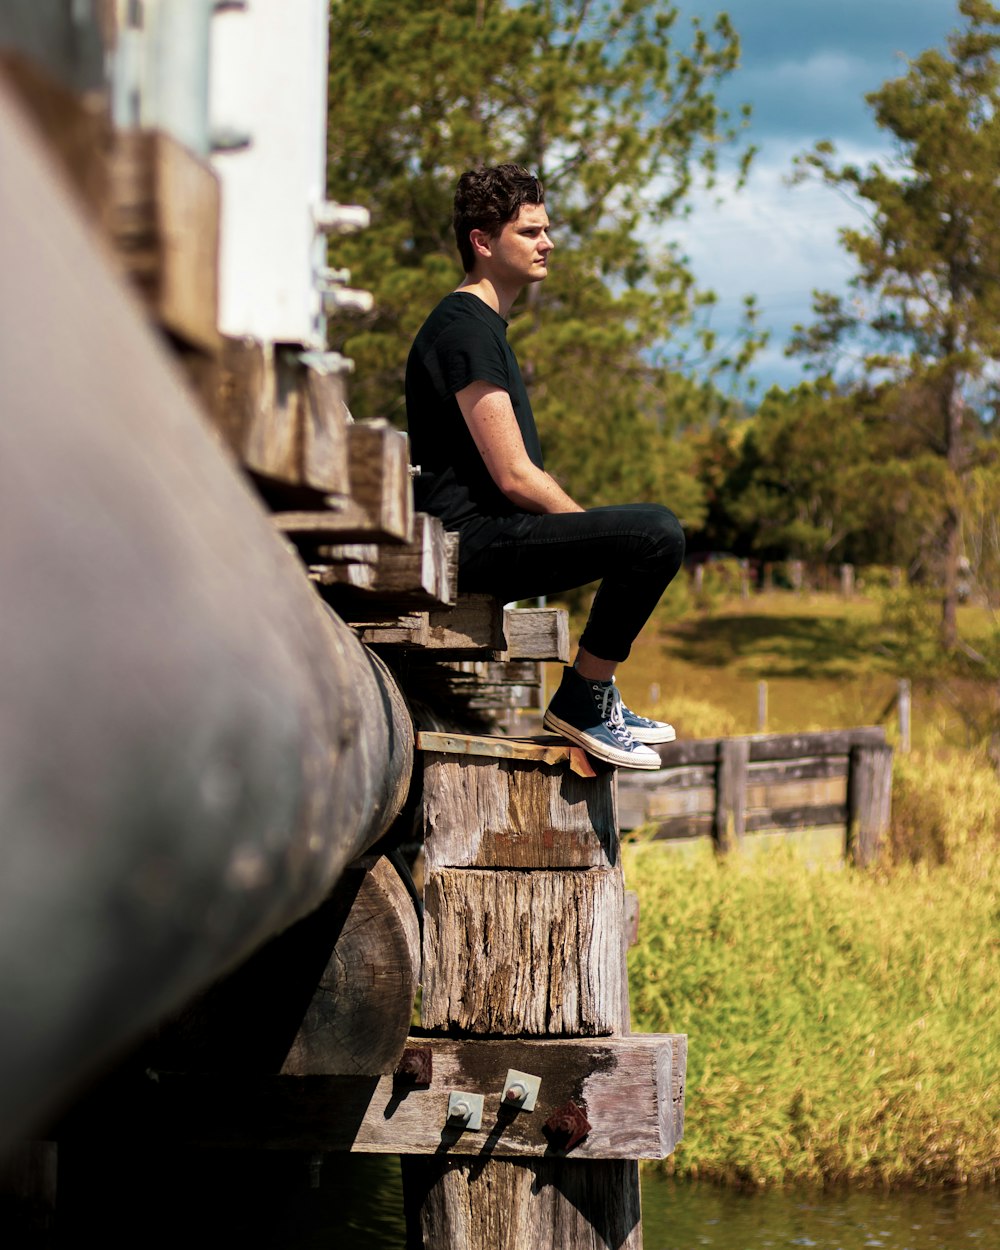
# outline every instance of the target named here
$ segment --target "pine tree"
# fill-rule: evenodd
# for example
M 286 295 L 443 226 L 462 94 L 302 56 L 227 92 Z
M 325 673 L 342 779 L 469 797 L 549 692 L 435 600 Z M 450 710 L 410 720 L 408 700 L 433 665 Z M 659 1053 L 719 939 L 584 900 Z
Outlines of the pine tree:
M 998 396 L 996 363 L 1000 357 L 1000 111 L 1000 10 L 983 0 L 959 0 L 964 24 L 949 37 L 946 49 L 930 49 L 910 63 L 907 72 L 868 96 L 877 124 L 892 137 L 893 159 L 863 168 L 836 165 L 833 145 L 821 144 L 801 163 L 800 172 L 818 172 L 828 183 L 855 196 L 870 218 L 866 228 L 842 232 L 843 244 L 856 260 L 855 299 L 848 303 L 827 293 L 816 296 L 817 324 L 799 333 L 793 349 L 814 355 L 828 368 L 832 353 L 853 335 L 861 343 L 869 381 L 897 404 L 893 415 L 915 445 L 915 456 L 936 459 L 940 472 L 933 475 L 940 493 L 940 551 L 943 586 L 940 640 L 948 651 L 956 647 L 963 512 L 971 473 L 988 456 Z
M 673 337 L 708 306 L 679 255 L 651 241 L 681 207 L 697 173 L 710 180 L 720 145 L 733 137 L 733 127 L 716 103 L 712 88 L 737 65 L 739 41 L 724 15 L 707 31 L 695 21 L 686 47 L 677 42 L 677 11 L 661 3 L 609 0 L 581 4 L 548 0 L 444 0 L 431 6 L 416 0 L 334 0 L 331 6 L 330 195 L 373 207 L 373 228 L 337 245 L 337 257 L 376 298 L 376 311 L 363 322 L 335 325 L 335 344 L 357 360 L 351 400 L 359 414 L 402 418 L 403 374 L 409 344 L 434 303 L 458 283 L 460 272 L 450 221 L 452 196 L 459 173 L 475 164 L 514 160 L 536 171 L 543 181 L 557 245 L 549 278 L 514 305 L 509 332 L 531 392 L 549 467 L 587 504 L 626 498 L 659 498 L 696 522 L 702 504 L 688 456 L 673 438 L 678 423 L 720 400 L 670 370 L 682 353 Z M 741 340 L 725 364 L 739 368 L 751 352 L 751 340 Z

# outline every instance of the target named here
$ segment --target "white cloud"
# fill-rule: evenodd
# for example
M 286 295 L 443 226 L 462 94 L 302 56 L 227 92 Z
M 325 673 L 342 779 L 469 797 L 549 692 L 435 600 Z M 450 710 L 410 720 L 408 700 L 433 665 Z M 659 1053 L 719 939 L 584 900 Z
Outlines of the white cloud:
M 699 191 L 693 198 L 690 216 L 669 224 L 662 237 L 676 244 L 687 257 L 700 287 L 715 290 L 719 300 L 711 315 L 712 324 L 724 338 L 740 323 L 744 295 L 756 295 L 762 324 L 771 330 L 772 341 L 753 367 L 764 389 L 774 380 L 786 385 L 800 375 L 801 365 L 784 360 L 782 353 L 794 324 L 810 321 L 813 289 L 843 291 L 854 268 L 838 241 L 838 232 L 842 227 L 863 225 L 863 217 L 831 189 L 814 181 L 791 187 L 787 181 L 798 147 L 773 145 L 755 164 L 745 188 L 736 191 L 736 175 L 723 175 L 715 192 Z M 873 149 L 844 147 L 840 152 L 841 160 L 861 164 L 885 155 Z

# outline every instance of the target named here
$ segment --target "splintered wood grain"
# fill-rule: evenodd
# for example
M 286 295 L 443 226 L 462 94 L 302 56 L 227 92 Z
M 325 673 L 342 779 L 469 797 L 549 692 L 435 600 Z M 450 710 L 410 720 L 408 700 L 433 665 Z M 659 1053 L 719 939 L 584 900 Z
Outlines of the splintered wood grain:
M 502 1160 L 455 1162 L 404 1156 L 403 1169 L 408 1244 L 424 1246 L 425 1250 L 481 1250 L 485 1247 L 509 1250 L 531 1247 L 547 1250 L 642 1250 L 637 1162 L 631 1161 L 537 1161 L 513 1163 Z
M 430 867 L 456 866 L 510 868 L 598 867 L 615 865 L 618 860 L 618 845 L 614 771 L 590 778 L 579 777 L 564 764 L 548 764 L 512 759 L 456 755 L 429 755 L 425 758 L 424 795 L 425 850 Z
M 441 870 L 430 873 L 425 890 L 423 1025 L 431 1029 L 460 1029 L 473 1034 L 598 1035 L 628 1031 L 624 930 L 624 896 L 621 870 L 608 868 L 578 871 L 490 872 L 471 869 Z

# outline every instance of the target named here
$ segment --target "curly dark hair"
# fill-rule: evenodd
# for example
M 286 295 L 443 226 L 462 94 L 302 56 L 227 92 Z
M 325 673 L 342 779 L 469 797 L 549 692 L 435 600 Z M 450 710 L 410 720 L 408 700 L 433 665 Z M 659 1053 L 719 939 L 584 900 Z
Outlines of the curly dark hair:
M 517 218 L 523 204 L 544 204 L 544 189 L 538 178 L 519 164 L 506 163 L 493 167 L 482 167 L 467 171 L 460 176 L 455 195 L 453 221 L 459 253 L 466 273 L 472 272 L 476 257 L 469 238 L 471 230 L 478 229 L 495 239 L 504 225 Z

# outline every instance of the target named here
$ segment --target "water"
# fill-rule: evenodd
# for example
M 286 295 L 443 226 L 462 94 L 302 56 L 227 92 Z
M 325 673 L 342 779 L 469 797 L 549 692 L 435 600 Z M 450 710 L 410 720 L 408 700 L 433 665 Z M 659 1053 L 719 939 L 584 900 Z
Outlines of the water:
M 744 1193 L 702 1184 L 677 1183 L 650 1176 L 642 1184 L 644 1250 L 789 1250 L 796 1247 L 826 1250 L 995 1250 L 1000 1246 L 1000 1190 L 885 1192 L 860 1190 L 831 1192 L 775 1191 Z
M 708 1185 L 670 1181 L 649 1173 L 642 1182 L 644 1250 L 853 1250 L 997 1250 L 1000 1245 L 1000 1190 L 891 1192 L 856 1190 L 827 1193 L 808 1191 L 771 1191 L 746 1193 Z M 323 1183 L 337 1189 L 339 1218 L 348 1225 L 337 1238 L 338 1250 L 404 1250 L 404 1228 L 398 1163 L 395 1159 L 356 1157 Z

